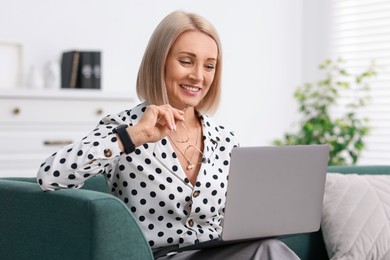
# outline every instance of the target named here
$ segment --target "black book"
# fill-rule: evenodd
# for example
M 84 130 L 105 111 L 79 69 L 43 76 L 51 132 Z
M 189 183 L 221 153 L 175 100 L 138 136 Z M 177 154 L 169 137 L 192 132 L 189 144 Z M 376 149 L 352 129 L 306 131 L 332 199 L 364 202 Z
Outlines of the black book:
M 87 52 L 83 51 L 85 52 L 80 52 L 80 56 L 79 77 L 79 87 L 89 89 L 94 88 L 93 75 L 93 53 L 91 52 Z
M 92 62 L 93 66 L 92 69 L 93 87 L 96 89 L 101 89 L 101 53 L 99 52 L 93 52 L 92 57 Z
M 76 51 L 68 51 L 70 52 L 65 52 L 62 54 L 61 67 L 61 87 L 64 88 L 74 88 L 78 87 L 78 74 L 80 59 L 80 53 Z
M 101 52 L 81 51 L 70 51 L 62 53 L 61 70 L 61 88 L 76 88 L 97 89 L 101 88 Z

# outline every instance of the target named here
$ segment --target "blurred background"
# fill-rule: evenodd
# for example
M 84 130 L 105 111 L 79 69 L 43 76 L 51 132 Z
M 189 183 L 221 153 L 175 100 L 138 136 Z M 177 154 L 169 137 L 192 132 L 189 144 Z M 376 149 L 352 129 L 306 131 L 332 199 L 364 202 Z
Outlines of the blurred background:
M 34 0 L 0 0 L 0 71 L 0 77 L 6 77 L 0 85 L 0 102 L 20 96 L 27 98 L 31 96 L 38 98 L 48 92 L 58 91 L 41 83 L 47 73 L 48 68 L 58 72 L 63 52 L 73 50 L 99 51 L 101 55 L 101 88 L 90 95 L 98 101 L 105 96 L 114 99 L 119 96 L 124 111 L 138 102 L 135 90 L 135 83 L 139 64 L 150 36 L 159 21 L 169 13 L 178 9 L 199 13 L 212 22 L 219 32 L 223 46 L 223 94 L 221 106 L 214 116 L 214 120 L 234 131 L 238 137 L 242 146 L 269 145 L 289 131 L 296 131 L 302 118 L 297 101 L 294 97 L 295 90 L 306 83 L 320 80 L 324 77 L 318 67 L 324 60 L 344 57 L 346 69 L 352 73 L 366 70 L 373 60 L 378 64 L 377 76 L 370 80 L 370 104 L 357 112 L 363 117 L 369 117 L 371 132 L 365 139 L 366 144 L 357 164 L 387 164 L 390 160 L 390 52 L 390 2 L 378 0 L 342 0 L 338 1 L 282 0 L 264 1 L 246 0 L 240 1 L 206 0 L 188 1 L 173 0 L 167 1 L 116 0 L 112 1 L 84 0 Z M 76 89 L 73 94 L 50 94 L 57 98 L 66 95 L 68 101 L 89 95 Z M 354 88 L 340 94 L 340 99 L 350 98 Z M 104 114 L 121 112 L 113 106 L 104 110 Z M 9 157 L 3 155 L 7 150 L 0 151 L 0 160 L 5 163 Z M 9 135 L 10 129 L 2 126 L 0 134 Z M 330 113 L 337 115 L 341 110 L 334 108 Z M 84 133 L 95 125 L 90 123 Z M 67 111 L 72 112 L 72 106 L 68 106 Z M 9 51 L 10 45 L 15 51 Z

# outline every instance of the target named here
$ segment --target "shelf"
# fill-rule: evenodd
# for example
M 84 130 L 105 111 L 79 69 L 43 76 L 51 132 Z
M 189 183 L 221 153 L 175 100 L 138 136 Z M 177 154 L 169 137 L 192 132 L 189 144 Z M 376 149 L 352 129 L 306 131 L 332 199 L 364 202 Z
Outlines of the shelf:
M 0 177 L 21 174 L 32 174 L 36 172 L 43 159 L 52 154 L 65 144 L 79 140 L 96 127 L 102 118 L 110 114 L 115 115 L 125 110 L 134 107 L 135 99 L 129 92 L 110 92 L 93 89 L 38 89 L 17 88 L 13 89 L 0 89 L 0 145 Z
M 130 93 L 122 92 L 113 92 L 105 91 L 94 89 L 37 89 L 19 88 L 17 89 L 0 89 L 0 99 L 9 98 L 20 98 L 25 99 L 44 98 L 68 100 L 106 100 L 127 101 L 134 102 L 135 98 L 130 96 Z

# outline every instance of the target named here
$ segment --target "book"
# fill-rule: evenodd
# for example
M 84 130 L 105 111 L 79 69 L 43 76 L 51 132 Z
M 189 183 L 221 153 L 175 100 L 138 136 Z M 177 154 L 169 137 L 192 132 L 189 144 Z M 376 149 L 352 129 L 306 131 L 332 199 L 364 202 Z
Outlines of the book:
M 61 88 L 76 88 L 77 86 L 78 75 L 79 57 L 79 52 L 75 51 L 67 51 L 69 52 L 65 52 L 62 54 L 61 65 Z
M 74 50 L 72 51 L 64 52 L 62 55 L 61 68 L 61 88 L 74 88 L 97 89 L 101 89 L 101 53 L 94 51 L 78 51 Z
M 70 80 L 72 72 L 73 57 L 73 53 L 71 50 L 70 52 L 66 52 L 62 53 L 61 62 L 61 88 L 70 88 Z
M 77 88 L 78 84 L 77 82 L 78 80 L 78 71 L 80 56 L 79 52 L 75 52 L 73 53 L 72 68 L 70 78 L 70 88 Z
M 85 88 L 89 89 L 94 88 L 93 83 L 93 79 L 92 75 L 93 71 L 92 64 L 92 52 L 90 52 L 84 51 L 80 53 L 80 59 L 79 74 L 80 78 L 79 87 L 81 88 Z
M 70 86 L 70 76 L 71 72 L 72 56 L 70 53 L 63 53 L 61 59 L 61 88 L 69 88 Z
M 93 52 L 92 59 L 93 68 L 92 72 L 93 82 L 93 87 L 96 89 L 100 89 L 101 87 L 101 53 L 99 52 Z

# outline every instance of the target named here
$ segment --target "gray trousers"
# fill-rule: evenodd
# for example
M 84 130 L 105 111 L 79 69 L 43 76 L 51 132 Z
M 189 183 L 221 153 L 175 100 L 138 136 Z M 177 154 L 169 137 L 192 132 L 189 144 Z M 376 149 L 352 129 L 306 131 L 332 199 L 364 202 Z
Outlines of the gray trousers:
M 262 240 L 246 242 L 212 248 L 210 248 L 199 250 L 184 251 L 173 255 L 160 257 L 155 259 L 162 260 L 232 260 L 285 260 L 283 259 L 290 260 L 299 259 L 299 257 L 288 247 L 282 242 L 276 239 L 265 239 L 267 240 Z

